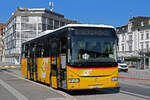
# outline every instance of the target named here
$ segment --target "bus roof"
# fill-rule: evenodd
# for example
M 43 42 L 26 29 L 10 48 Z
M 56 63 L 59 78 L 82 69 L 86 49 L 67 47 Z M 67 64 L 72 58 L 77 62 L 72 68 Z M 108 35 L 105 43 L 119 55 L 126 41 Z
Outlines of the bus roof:
M 40 37 L 54 32 L 65 28 L 74 27 L 90 27 L 103 28 L 115 28 L 113 26 L 100 24 L 101 25 L 89 24 L 68 24 L 64 26 L 56 29 L 54 30 L 47 30 L 40 33 L 39 36 L 36 37 L 28 40 L 25 42 L 24 43 L 28 42 L 35 39 Z
M 115 28 L 113 26 L 100 24 L 101 25 L 91 24 L 69 24 L 63 27 L 93 27 L 106 28 Z

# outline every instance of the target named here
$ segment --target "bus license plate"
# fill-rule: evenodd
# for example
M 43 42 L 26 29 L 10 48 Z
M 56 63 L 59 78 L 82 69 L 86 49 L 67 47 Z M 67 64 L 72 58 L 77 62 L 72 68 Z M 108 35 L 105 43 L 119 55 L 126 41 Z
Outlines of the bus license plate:
M 93 88 L 98 88 L 99 86 L 98 85 L 94 85 Z

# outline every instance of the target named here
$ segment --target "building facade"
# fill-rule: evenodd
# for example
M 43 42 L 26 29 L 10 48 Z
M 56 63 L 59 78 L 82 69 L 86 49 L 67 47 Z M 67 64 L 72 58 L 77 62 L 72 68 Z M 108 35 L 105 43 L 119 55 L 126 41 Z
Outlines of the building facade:
M 0 35 L 3 35 L 4 33 L 4 28 L 5 24 L 1 23 L 0 24 Z
M 146 62 L 145 60 L 149 60 L 148 59 L 145 54 L 149 52 L 150 52 L 150 17 L 134 17 L 130 19 L 127 25 L 119 27 L 116 30 L 119 39 L 118 46 L 118 57 L 122 59 L 132 57 L 136 57 L 140 59 L 144 58 L 144 60 L 144 62 Z M 149 63 L 149 61 L 147 61 L 147 63 Z
M 16 12 L 14 12 L 6 25 L 5 30 L 5 54 L 6 62 L 10 62 L 12 63 L 19 64 L 20 63 L 21 49 L 21 44 L 29 39 L 31 39 L 35 37 L 39 36 L 40 33 L 46 30 L 53 30 L 60 27 L 65 25 L 67 24 L 74 23 L 74 24 L 78 23 L 78 22 L 71 20 L 65 18 L 64 15 L 57 13 L 51 11 L 44 8 L 37 9 L 21 8 L 18 7 Z
M 1 23 L 0 24 L 0 62 L 4 62 L 4 50 L 5 52 L 4 45 L 4 30 L 5 24 Z

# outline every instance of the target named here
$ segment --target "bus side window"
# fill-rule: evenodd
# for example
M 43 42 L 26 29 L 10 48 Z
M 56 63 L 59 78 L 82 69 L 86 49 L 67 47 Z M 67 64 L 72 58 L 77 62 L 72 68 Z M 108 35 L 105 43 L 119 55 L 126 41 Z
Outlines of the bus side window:
M 61 38 L 61 67 L 62 69 L 66 69 L 66 59 L 67 45 L 67 38 Z
M 43 50 L 44 48 L 43 53 L 43 57 L 50 57 L 50 50 L 49 52 L 50 48 L 50 43 L 47 37 L 43 42 Z
M 25 45 L 25 58 L 27 58 L 28 52 L 27 45 Z
M 57 51 L 58 47 L 57 49 L 57 44 L 55 40 L 52 40 L 51 43 L 51 55 L 52 57 L 56 57 L 57 55 Z
M 22 45 L 22 58 L 25 58 L 25 45 Z
M 28 45 L 27 52 L 27 58 L 30 58 L 30 45 Z
M 36 49 L 36 55 L 37 57 L 41 57 L 41 51 L 42 47 L 41 49 L 42 45 L 39 43 L 38 42 Z
M 67 38 L 61 38 L 61 54 L 64 53 L 68 52 L 67 51 Z

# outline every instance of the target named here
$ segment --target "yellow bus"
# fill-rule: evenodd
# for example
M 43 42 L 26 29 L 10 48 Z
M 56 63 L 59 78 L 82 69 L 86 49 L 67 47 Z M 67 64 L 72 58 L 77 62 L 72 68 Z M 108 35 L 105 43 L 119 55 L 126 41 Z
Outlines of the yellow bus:
M 118 79 L 117 48 L 117 36 L 113 27 L 112 26 L 102 25 L 79 24 L 69 24 L 67 25 L 52 31 L 46 31 L 42 33 L 43 35 L 27 41 L 22 44 L 22 54 L 21 61 L 22 69 L 21 67 L 22 74 L 28 79 L 48 84 L 53 88 L 60 88 L 68 90 L 94 89 L 97 88 L 112 88 L 117 87 L 118 83 Z

